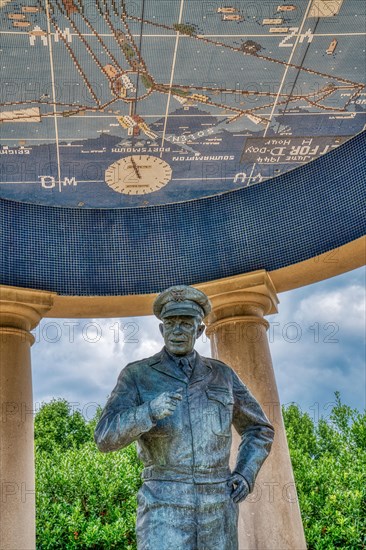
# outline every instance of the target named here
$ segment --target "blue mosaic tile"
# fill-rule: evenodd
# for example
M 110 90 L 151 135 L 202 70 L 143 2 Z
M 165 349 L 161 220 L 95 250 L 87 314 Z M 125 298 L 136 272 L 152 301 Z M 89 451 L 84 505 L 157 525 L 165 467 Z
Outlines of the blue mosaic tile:
M 0 199 L 1 261 L 1 284 L 54 291 L 64 295 L 125 295 L 157 292 L 168 286 L 179 283 L 194 284 L 260 269 L 271 271 L 305 260 L 355 240 L 364 234 L 365 226 L 366 134 L 363 132 L 330 153 L 265 183 L 213 197 L 172 205 L 118 210 L 80 210 L 27 204 Z

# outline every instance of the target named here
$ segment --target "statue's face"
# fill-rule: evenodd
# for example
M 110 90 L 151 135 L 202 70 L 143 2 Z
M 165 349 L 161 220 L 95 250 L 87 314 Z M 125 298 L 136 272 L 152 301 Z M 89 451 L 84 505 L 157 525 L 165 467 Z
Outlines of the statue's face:
M 183 356 L 193 351 L 196 339 L 201 335 L 205 327 L 202 325 L 199 317 L 183 316 L 177 316 L 165 318 L 159 328 L 163 336 L 166 348 L 170 353 Z

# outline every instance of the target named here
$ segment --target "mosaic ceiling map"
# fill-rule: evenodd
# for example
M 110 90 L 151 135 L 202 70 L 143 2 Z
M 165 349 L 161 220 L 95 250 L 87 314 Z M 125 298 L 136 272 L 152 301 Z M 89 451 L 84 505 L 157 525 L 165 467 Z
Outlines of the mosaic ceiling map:
M 39 204 L 79 208 L 128 208 L 173 203 L 210 196 L 252 185 L 265 185 L 267 180 L 327 153 L 364 129 L 366 106 L 365 73 L 365 3 L 359 0 L 223 1 L 213 0 L 28 0 L 24 2 L 0 0 L 1 39 L 0 156 L 0 197 Z

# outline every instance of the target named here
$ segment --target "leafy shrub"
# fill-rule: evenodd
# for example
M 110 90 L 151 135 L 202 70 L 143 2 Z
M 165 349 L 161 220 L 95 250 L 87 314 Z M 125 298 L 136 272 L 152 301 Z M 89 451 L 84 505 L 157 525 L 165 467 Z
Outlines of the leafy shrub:
M 341 403 L 339 393 L 336 393 L 336 403 L 331 412 L 329 422 L 321 418 L 316 426 L 308 414 L 302 413 L 297 405 L 291 405 L 283 410 L 286 429 L 306 538 L 309 550 L 332 550 L 337 548 L 347 550 L 359 550 L 366 547 L 366 413 L 362 414 Z
M 100 410 L 92 421 L 88 422 L 64 400 L 55 400 L 40 409 L 35 418 L 37 504 L 37 550 L 71 549 L 118 550 L 136 550 L 135 532 L 136 494 L 141 484 L 140 475 L 142 467 L 137 458 L 135 444 L 115 453 L 103 454 L 98 451 L 93 440 L 93 434 Z M 359 550 L 366 547 L 366 413 L 362 414 L 342 404 L 337 392 L 336 401 L 328 421 L 322 419 L 316 424 L 307 413 L 303 413 L 296 404 L 283 409 L 285 424 L 298 492 L 307 542 L 309 550 Z
M 43 550 L 66 549 L 111 549 L 132 550 L 136 548 L 135 533 L 136 494 L 141 484 L 140 478 L 141 466 L 137 458 L 135 445 L 118 452 L 107 454 L 100 453 L 96 447 L 92 438 L 96 420 L 87 423 L 80 413 L 71 411 L 70 407 L 65 401 L 59 400 L 43 406 L 37 414 L 35 421 L 37 507 L 37 549 Z
M 37 413 L 35 419 L 35 441 L 36 449 L 51 452 L 56 448 L 65 451 L 72 448 L 76 448 L 90 440 L 90 428 L 79 411 L 72 411 L 71 405 L 65 400 L 60 399 L 58 400 L 53 400 L 48 404 L 43 405 Z

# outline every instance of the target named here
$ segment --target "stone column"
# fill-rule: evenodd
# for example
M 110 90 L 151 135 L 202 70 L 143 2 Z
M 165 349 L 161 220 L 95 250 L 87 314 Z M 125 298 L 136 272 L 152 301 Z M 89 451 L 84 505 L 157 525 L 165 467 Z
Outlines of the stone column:
M 306 550 L 306 546 L 301 518 L 278 394 L 266 332 L 270 324 L 264 319 L 264 315 L 276 312 L 278 300 L 275 289 L 268 274 L 262 271 L 224 281 L 205 288 L 213 304 L 213 310 L 208 319 L 207 333 L 210 338 L 213 356 L 230 365 L 249 388 L 260 403 L 275 428 L 275 438 L 271 453 L 262 468 L 256 482 L 254 491 L 240 507 L 239 526 L 239 550 Z M 232 466 L 234 466 L 236 454 L 240 439 L 237 433 L 233 430 Z
M 33 405 L 30 348 L 35 339 L 30 331 L 38 324 L 44 314 L 50 309 L 54 296 L 49 293 L 5 286 L 0 286 L 0 455 L 0 550 L 33 550 L 35 546 L 35 503 Z

